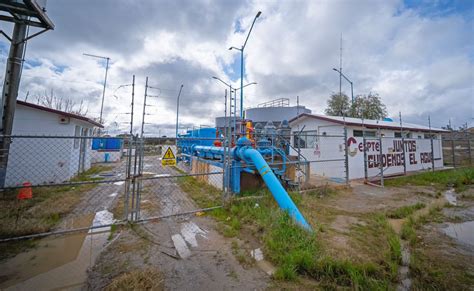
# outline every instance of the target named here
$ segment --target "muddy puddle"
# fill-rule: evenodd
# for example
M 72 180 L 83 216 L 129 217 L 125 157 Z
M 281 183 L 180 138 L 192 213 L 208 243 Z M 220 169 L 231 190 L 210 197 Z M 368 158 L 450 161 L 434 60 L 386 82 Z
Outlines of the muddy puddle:
M 474 221 L 465 221 L 467 222 L 457 223 L 448 223 L 446 227 L 442 228 L 443 233 L 463 244 L 474 246 Z
M 0 270 L 2 280 L 0 283 L 0 290 L 48 290 L 57 289 L 80 290 L 83 286 L 87 277 L 87 269 L 93 265 L 97 257 L 107 243 L 110 231 L 110 227 L 104 227 L 91 230 L 87 233 L 78 233 L 45 238 L 41 240 L 35 248 L 22 253 L 10 259 L 3 262 L 0 266 Z M 78 220 L 73 227 L 97 226 L 109 224 L 113 222 L 113 214 L 103 209 L 95 214 L 91 214 Z

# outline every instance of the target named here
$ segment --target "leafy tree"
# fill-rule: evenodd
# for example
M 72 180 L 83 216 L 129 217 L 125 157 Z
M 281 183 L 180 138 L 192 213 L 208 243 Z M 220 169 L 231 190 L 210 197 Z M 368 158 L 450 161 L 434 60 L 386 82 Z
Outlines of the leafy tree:
M 327 102 L 328 106 L 325 111 L 326 115 L 337 116 L 342 116 L 359 118 L 368 119 L 382 119 L 387 116 L 387 112 L 386 107 L 382 102 L 380 96 L 376 93 L 370 93 L 367 95 L 360 95 L 355 98 L 353 104 L 350 104 L 348 96 L 344 94 L 332 94 L 330 98 Z
M 370 93 L 367 95 L 360 95 L 355 98 L 351 108 L 350 116 L 358 118 L 378 120 L 387 117 L 387 113 L 386 106 L 382 102 L 380 96 L 376 93 Z
M 327 107 L 325 111 L 326 114 L 332 116 L 348 116 L 350 111 L 350 105 L 348 96 L 343 93 L 342 94 L 336 93 L 335 93 L 330 96 L 330 98 L 327 102 Z

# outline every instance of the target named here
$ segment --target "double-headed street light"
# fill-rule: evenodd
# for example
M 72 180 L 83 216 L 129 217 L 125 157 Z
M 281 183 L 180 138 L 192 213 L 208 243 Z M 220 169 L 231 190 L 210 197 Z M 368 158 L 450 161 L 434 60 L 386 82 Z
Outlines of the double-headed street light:
M 341 76 L 350 83 L 351 87 L 351 98 L 352 104 L 354 103 L 353 86 L 353 82 L 348 79 L 341 71 L 335 68 L 332 69 L 340 74 L 340 76 Z M 341 91 L 340 94 L 341 95 L 342 95 Z
M 237 90 L 243 90 L 241 89 L 251 85 L 255 85 L 258 83 L 256 82 L 252 82 L 245 85 L 240 88 L 233 88 L 232 85 L 226 82 L 219 78 L 215 76 L 212 76 L 213 79 L 217 80 L 229 88 L 230 102 L 232 102 L 232 93 L 236 93 Z M 233 122 L 233 126 L 235 130 L 236 124 L 236 102 L 234 102 L 234 104 L 231 103 L 230 115 L 232 115 L 232 107 L 234 107 L 233 116 L 234 114 Z M 227 100 L 225 100 L 226 105 L 227 104 Z M 236 100 L 234 97 L 234 101 Z
M 241 78 L 240 91 L 241 89 L 240 96 L 240 107 L 241 105 L 240 111 L 240 115 L 243 120 L 243 91 L 244 85 L 243 87 L 244 69 L 244 50 L 245 48 L 251 32 L 255 23 L 257 18 L 261 15 L 261 14 L 260 10 L 256 15 L 253 21 L 245 41 L 241 48 L 234 47 L 230 47 L 229 50 L 235 49 L 236 50 L 240 51 L 241 55 Z

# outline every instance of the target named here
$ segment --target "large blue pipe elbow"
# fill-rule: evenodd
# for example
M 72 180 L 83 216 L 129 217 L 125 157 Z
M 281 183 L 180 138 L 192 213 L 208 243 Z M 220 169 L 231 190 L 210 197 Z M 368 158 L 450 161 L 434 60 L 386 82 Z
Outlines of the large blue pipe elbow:
M 310 231 L 312 230 L 311 226 L 307 223 L 304 217 L 299 210 L 285 190 L 278 179 L 262 156 L 258 151 L 252 148 L 248 147 L 244 147 L 239 149 L 237 154 L 244 160 L 251 160 L 254 164 L 259 173 L 277 202 L 280 208 L 289 212 L 290 216 L 294 218 L 296 222 L 304 228 Z
M 307 222 L 284 188 L 267 163 L 260 152 L 250 147 L 250 141 L 244 137 L 237 140 L 237 147 L 230 149 L 229 154 L 237 160 L 251 161 L 258 171 L 281 209 L 288 211 L 290 215 L 297 223 L 307 230 L 312 231 L 311 227 Z M 191 148 L 194 155 L 202 156 L 208 154 L 222 157 L 225 149 L 221 147 L 205 146 L 196 145 Z M 259 149 L 264 154 L 271 153 L 271 150 Z

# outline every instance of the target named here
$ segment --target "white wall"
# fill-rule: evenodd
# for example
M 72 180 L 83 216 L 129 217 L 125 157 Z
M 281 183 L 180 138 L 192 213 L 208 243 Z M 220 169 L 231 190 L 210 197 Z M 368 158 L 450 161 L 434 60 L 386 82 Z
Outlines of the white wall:
M 79 148 L 74 149 L 74 138 L 43 138 L 39 137 L 29 138 L 23 138 L 17 137 L 12 139 L 6 177 L 6 186 L 15 186 L 27 181 L 33 184 L 58 183 L 66 181 L 77 174 L 79 166 Z M 71 118 L 69 124 L 59 124 L 59 115 L 21 105 L 17 105 L 13 125 L 13 135 L 52 136 L 74 136 L 74 129 L 76 125 L 82 127 L 91 128 L 92 124 Z M 86 146 L 84 165 L 86 171 L 90 166 L 90 153 L 91 149 L 89 141 L 89 146 Z
M 318 135 L 328 135 L 318 137 L 316 143 L 310 148 L 301 149 L 301 153 L 307 160 L 311 161 L 311 173 L 322 176 L 338 178 L 345 178 L 344 160 L 345 156 L 343 135 L 344 131 L 343 125 L 332 122 L 304 117 L 298 121 L 291 124 L 293 134 L 304 128 L 304 131 L 316 130 Z M 431 168 L 431 143 L 429 139 L 424 139 L 424 132 L 412 132 L 411 136 L 417 138 L 405 139 L 405 147 L 406 151 L 405 158 L 407 171 L 416 171 Z M 382 144 L 382 150 L 385 175 L 403 173 L 403 154 L 401 145 L 401 138 L 395 138 L 395 130 L 384 129 L 380 131 L 383 135 Z M 354 137 L 353 130 L 362 130 L 362 127 L 348 126 L 347 131 L 349 150 L 349 179 L 365 178 L 364 167 L 363 137 Z M 380 146 L 378 138 L 373 138 L 366 137 L 368 168 L 368 176 L 373 177 L 380 173 L 378 165 Z M 435 168 L 443 168 L 443 160 L 441 146 L 441 136 L 437 134 L 438 139 L 433 141 Z M 294 155 L 298 153 L 291 149 L 290 154 Z M 323 161 L 338 159 L 343 161 Z M 371 131 L 377 131 L 373 129 L 364 129 Z M 295 147 L 293 138 L 291 142 Z

